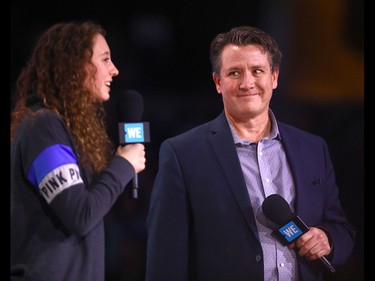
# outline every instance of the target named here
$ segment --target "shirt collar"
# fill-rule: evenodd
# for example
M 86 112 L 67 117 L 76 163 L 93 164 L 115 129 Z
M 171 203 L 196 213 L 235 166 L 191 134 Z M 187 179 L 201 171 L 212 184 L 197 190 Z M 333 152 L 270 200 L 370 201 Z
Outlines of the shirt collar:
M 269 109 L 269 115 L 271 122 L 272 126 L 270 127 L 272 128 L 270 134 L 263 139 L 276 140 L 281 140 L 281 138 L 276 120 L 275 116 L 271 109 Z M 248 145 L 252 143 L 254 143 L 253 142 L 241 139 L 237 134 L 233 128 L 233 127 L 226 116 L 226 118 L 228 123 L 234 140 L 235 144 L 239 144 Z

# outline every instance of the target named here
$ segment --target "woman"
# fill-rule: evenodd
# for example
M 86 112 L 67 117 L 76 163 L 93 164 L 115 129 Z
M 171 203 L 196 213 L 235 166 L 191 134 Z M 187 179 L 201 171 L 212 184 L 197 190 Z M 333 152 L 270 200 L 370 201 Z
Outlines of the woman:
M 12 114 L 11 127 L 11 280 L 81 280 L 104 280 L 104 228 L 103 219 L 127 184 L 135 175 L 145 169 L 146 158 L 143 144 L 132 144 L 118 147 L 115 151 L 106 132 L 105 123 L 105 113 L 102 103 L 110 98 L 110 89 L 113 78 L 120 73 L 111 60 L 111 53 L 105 37 L 106 33 L 101 26 L 91 21 L 59 23 L 54 25 L 41 35 L 27 64 L 21 72 L 17 82 L 17 100 Z

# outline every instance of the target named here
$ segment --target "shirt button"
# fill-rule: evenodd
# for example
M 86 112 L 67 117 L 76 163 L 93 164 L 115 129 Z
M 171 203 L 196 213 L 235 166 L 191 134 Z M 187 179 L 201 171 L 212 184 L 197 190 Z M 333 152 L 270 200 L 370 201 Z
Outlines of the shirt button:
M 257 255 L 255 259 L 256 259 L 257 263 L 258 262 L 262 260 L 262 256 L 261 255 Z
M 280 266 L 283 267 L 284 267 L 284 263 L 280 263 Z

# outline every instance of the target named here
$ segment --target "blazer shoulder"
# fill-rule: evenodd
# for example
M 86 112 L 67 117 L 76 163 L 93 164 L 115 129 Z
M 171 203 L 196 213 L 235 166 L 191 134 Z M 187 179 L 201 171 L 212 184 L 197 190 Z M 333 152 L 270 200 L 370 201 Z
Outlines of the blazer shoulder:
M 230 129 L 227 125 L 225 115 L 222 113 L 215 118 L 215 119 L 208 121 L 205 123 L 201 124 L 175 136 L 171 137 L 165 140 L 170 141 L 176 143 L 176 142 L 180 143 L 181 142 L 195 142 L 204 138 L 223 130 Z
M 323 140 L 323 137 L 317 134 L 315 134 L 304 129 L 296 127 L 296 126 L 282 122 L 277 121 L 277 123 L 281 137 L 282 138 L 286 136 L 291 136 L 306 140 L 310 139 L 311 140 Z

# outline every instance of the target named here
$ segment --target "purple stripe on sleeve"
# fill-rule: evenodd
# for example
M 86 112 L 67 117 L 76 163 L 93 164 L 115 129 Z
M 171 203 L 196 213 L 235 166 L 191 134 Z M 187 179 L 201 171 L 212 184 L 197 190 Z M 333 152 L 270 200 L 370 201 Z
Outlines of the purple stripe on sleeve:
M 37 188 L 39 184 L 48 173 L 53 170 L 61 166 L 68 164 L 77 164 L 77 160 L 75 155 L 70 147 L 65 145 L 60 144 L 56 144 L 46 148 L 40 153 L 31 166 L 28 174 L 28 178 L 31 183 Z

